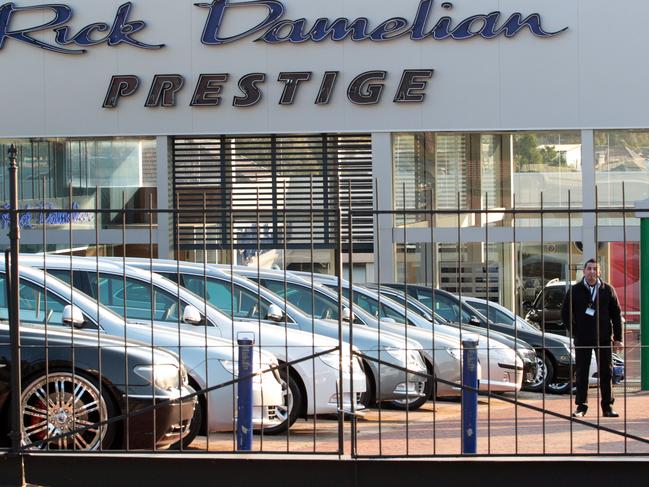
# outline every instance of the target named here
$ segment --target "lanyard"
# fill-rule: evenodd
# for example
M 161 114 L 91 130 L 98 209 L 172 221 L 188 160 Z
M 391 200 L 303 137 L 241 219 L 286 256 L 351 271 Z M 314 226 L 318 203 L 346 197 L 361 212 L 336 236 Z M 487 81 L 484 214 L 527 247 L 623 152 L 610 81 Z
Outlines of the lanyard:
M 592 288 L 589 284 L 587 284 L 590 294 L 591 300 L 590 298 L 589 309 L 590 307 L 591 309 L 594 304 L 597 293 L 598 286 L 597 282 Z

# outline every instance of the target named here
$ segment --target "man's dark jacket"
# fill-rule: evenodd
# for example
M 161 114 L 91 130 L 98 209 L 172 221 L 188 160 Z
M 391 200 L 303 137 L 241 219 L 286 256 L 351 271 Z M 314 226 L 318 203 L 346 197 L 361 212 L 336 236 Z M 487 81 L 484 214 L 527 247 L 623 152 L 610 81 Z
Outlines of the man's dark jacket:
M 562 320 L 569 331 L 571 295 L 572 293 L 572 335 L 576 346 L 610 346 L 612 337 L 617 341 L 622 341 L 622 326 L 621 311 L 617 295 L 614 288 L 608 284 L 600 280 L 600 286 L 593 307 L 596 311 L 595 317 L 585 314 L 591 299 L 591 291 L 582 279 L 581 281 L 573 285 L 565 296 L 562 308 Z M 598 322 L 599 340 L 596 331 L 595 322 L 597 317 Z

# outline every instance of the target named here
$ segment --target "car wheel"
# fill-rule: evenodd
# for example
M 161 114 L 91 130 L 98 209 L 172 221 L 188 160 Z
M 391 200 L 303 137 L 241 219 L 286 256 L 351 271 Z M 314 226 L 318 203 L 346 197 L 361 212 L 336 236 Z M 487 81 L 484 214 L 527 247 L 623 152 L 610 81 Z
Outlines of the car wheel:
M 551 382 L 554 377 L 554 368 L 551 360 L 548 355 L 545 358 L 545 362 L 546 376 L 544 382 L 545 391 L 551 393 L 555 393 L 555 388 L 554 390 L 552 385 L 557 386 L 561 384 L 554 384 Z
M 47 375 L 42 375 L 30 381 L 23 391 L 21 405 L 21 427 L 25 445 L 40 449 L 61 450 L 94 450 L 111 447 L 116 433 L 117 423 L 96 427 L 92 425 L 104 422 L 115 415 L 115 408 L 106 390 L 100 391 L 95 380 L 67 372 L 52 372 Z M 47 441 L 47 439 L 67 434 L 78 430 L 82 430 L 59 438 Z
M 418 397 L 409 399 L 387 401 L 386 406 L 393 409 L 414 411 L 423 406 L 428 400 L 434 388 L 434 379 L 429 377 L 423 384 L 420 391 L 419 391 L 422 395 Z
M 295 372 L 288 377 L 288 393 L 286 396 L 286 405 L 276 407 L 275 414 L 280 423 L 273 426 L 268 426 L 264 425 L 263 429 L 263 433 L 269 435 L 274 435 L 286 432 L 297 419 L 303 404 L 303 399 L 300 387 L 293 376 Z
M 169 447 L 170 450 L 177 450 L 181 449 L 181 443 L 182 445 L 182 449 L 187 449 L 199 433 L 205 420 L 205 401 L 204 396 L 199 396 L 194 410 L 194 414 L 191 421 L 188 434 L 180 441 L 176 442 Z M 192 393 L 196 392 L 192 387 L 186 387 Z
M 546 364 L 543 358 L 543 353 L 537 353 L 536 362 L 536 375 L 530 383 L 525 385 L 525 390 L 532 392 L 538 392 L 542 391 L 545 386 L 546 381 L 548 376 Z
M 564 394 L 569 392 L 571 388 L 571 382 L 546 382 L 546 391 L 553 394 Z M 552 377 L 554 376 L 549 376 Z

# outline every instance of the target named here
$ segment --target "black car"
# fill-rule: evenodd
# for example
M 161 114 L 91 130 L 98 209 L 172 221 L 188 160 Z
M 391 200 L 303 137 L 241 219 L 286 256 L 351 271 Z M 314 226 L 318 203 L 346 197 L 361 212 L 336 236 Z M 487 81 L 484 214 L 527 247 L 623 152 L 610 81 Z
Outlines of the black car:
M 541 292 L 539 292 L 533 302 L 528 307 L 525 319 L 530 322 L 535 324 L 546 331 L 567 336 L 571 333 L 564 324 L 561 315 L 561 311 L 563 302 L 570 285 L 563 281 L 553 280 L 548 283 Z
M 29 448 L 57 450 L 138 449 L 166 448 L 177 442 L 188 433 L 196 399 L 179 399 L 192 393 L 185 387 L 186 373 L 175 355 L 139 343 L 112 338 L 78 330 L 55 329 L 21 325 L 22 388 L 21 421 L 24 445 Z M 11 408 L 11 351 L 8 325 L 0 322 L 0 445 L 9 446 Z M 155 411 L 151 410 L 98 427 L 94 426 L 125 414 L 134 413 L 159 403 Z M 154 367 L 163 367 L 169 372 L 165 378 L 158 372 L 154 373 Z M 175 380 L 171 372 L 175 368 Z
M 538 366 L 538 359 L 535 349 L 520 336 L 516 337 L 501 332 L 494 327 L 481 327 L 477 319 L 464 320 L 461 325 L 458 319 L 451 319 L 438 313 L 434 313 L 424 304 L 410 295 L 406 296 L 403 290 L 383 285 L 379 293 L 394 300 L 402 306 L 407 306 L 408 311 L 416 314 L 432 322 L 434 320 L 441 324 L 460 328 L 464 331 L 478 334 L 485 337 L 489 337 L 515 350 L 523 362 L 523 376 L 522 387 L 527 390 L 536 382 L 539 373 Z M 368 284 L 364 286 L 378 291 L 379 286 L 375 284 Z
M 565 337 L 550 333 L 545 333 L 532 326 L 515 326 L 512 320 L 500 320 L 494 315 L 490 315 L 489 320 L 478 310 L 464 302 L 461 307 L 461 315 L 462 323 L 469 324 L 496 331 L 513 337 L 517 337 L 530 344 L 537 351 L 537 374 L 535 379 L 524 388 L 531 391 L 540 391 L 544 388 L 548 391 L 554 393 L 564 393 L 570 390 L 571 364 L 575 364 L 571 352 L 570 341 Z M 460 321 L 460 300 L 458 296 L 443 290 L 435 289 L 434 303 L 436 312 L 449 321 L 456 322 Z M 408 284 L 407 289 L 408 295 L 416 299 L 430 308 L 433 304 L 433 292 L 430 287 Z M 406 287 L 402 284 L 381 284 L 383 286 L 402 290 Z

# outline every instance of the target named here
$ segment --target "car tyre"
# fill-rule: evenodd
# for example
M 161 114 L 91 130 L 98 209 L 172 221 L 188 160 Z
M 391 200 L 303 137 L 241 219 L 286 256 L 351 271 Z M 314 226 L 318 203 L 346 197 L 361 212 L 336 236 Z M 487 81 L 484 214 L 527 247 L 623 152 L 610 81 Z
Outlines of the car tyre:
M 405 411 L 406 410 L 413 411 L 422 407 L 429 399 L 434 389 L 435 379 L 429 376 L 424 384 L 422 395 L 419 397 L 405 400 L 394 400 L 386 402 L 386 406 L 392 409 L 401 410 Z
M 303 396 L 299 385 L 294 377 L 295 371 L 288 376 L 288 384 L 287 405 L 282 407 L 277 407 L 276 412 L 277 418 L 283 420 L 279 424 L 272 426 L 268 426 L 264 425 L 263 430 L 263 434 L 268 435 L 277 435 L 285 432 L 294 424 L 298 417 L 303 405 Z M 283 379 L 286 377 L 282 374 Z
M 537 373 L 532 383 L 524 385 L 525 390 L 532 392 L 541 392 L 545 386 L 548 375 L 548 370 L 546 365 L 546 361 L 543 360 L 543 352 L 537 352 L 536 361 L 537 369 Z
M 94 450 L 111 448 L 115 439 L 118 426 L 121 422 L 110 423 L 97 428 L 90 428 L 49 442 L 45 441 L 53 436 L 62 435 L 98 423 L 102 423 L 116 415 L 116 407 L 106 388 L 100 389 L 97 381 L 93 378 L 65 371 L 50 371 L 48 375 L 43 373 L 25 382 L 21 399 L 21 428 L 25 445 L 40 449 L 59 450 Z

